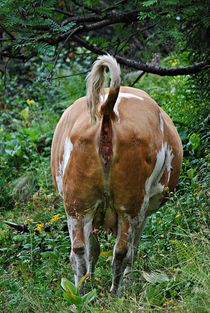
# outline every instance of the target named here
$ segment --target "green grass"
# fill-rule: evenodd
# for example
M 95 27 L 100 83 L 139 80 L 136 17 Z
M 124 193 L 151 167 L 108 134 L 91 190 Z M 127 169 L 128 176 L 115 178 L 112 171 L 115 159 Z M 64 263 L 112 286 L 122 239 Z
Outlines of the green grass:
M 2 116 L 3 124 L 0 149 L 4 152 L 1 159 L 1 177 L 0 181 L 1 191 L 0 254 L 1 277 L 0 282 L 0 311 L 5 313 L 42 312 L 46 313 L 61 312 L 76 312 L 75 306 L 70 306 L 63 296 L 63 292 L 60 284 L 63 277 L 73 281 L 73 275 L 69 260 L 70 245 L 68 233 L 61 229 L 66 220 L 62 202 L 52 186 L 49 164 L 50 143 L 54 127 L 69 98 L 69 103 L 81 95 L 84 89 L 83 79 L 79 79 L 61 82 L 60 93 L 56 94 L 53 85 L 47 91 L 40 85 L 29 92 L 24 88 L 21 94 L 10 96 L 7 109 Z M 111 257 L 107 255 L 100 256 L 94 281 L 86 283 L 87 292 L 96 287 L 97 295 L 94 301 L 87 305 L 83 312 L 121 312 L 145 312 L 206 313 L 210 312 L 210 302 L 209 293 L 210 287 L 209 210 L 208 206 L 209 194 L 208 188 L 209 182 L 208 166 L 209 162 L 206 138 L 206 127 L 202 124 L 206 113 L 205 102 L 201 106 L 199 98 L 186 77 L 162 78 L 147 74 L 138 85 L 152 95 L 171 116 L 177 125 L 184 144 L 185 156 L 181 178 L 177 191 L 161 209 L 150 218 L 142 237 L 133 269 L 133 283 L 123 290 L 121 298 L 117 298 L 109 293 L 111 282 Z M 20 223 L 30 223 L 30 232 L 25 234 L 16 233 L 3 223 L 4 219 Z M 114 238 L 101 232 L 100 239 L 102 252 L 113 249 Z M 25 99 L 35 99 L 35 104 L 29 108 L 29 115 L 24 118 L 20 113 L 27 105 Z M 51 231 L 47 232 L 40 225 L 40 234 L 35 230 L 31 220 L 51 226 Z M 58 220 L 51 218 L 59 213 Z M 17 105 L 13 106 L 13 100 Z

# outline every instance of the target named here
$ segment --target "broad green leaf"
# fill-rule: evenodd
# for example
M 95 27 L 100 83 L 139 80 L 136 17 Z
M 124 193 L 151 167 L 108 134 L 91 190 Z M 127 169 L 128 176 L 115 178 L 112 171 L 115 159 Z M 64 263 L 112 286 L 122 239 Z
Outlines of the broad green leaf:
M 79 296 L 74 295 L 67 291 L 64 291 L 63 293 L 63 297 L 71 304 L 80 305 L 82 302 L 82 298 Z
M 82 303 L 85 304 L 86 304 L 92 301 L 97 295 L 96 289 L 93 289 L 93 290 L 89 292 L 83 296 L 82 297 Z
M 20 112 L 21 119 L 22 118 L 24 120 L 28 120 L 29 116 L 29 108 L 28 107 L 24 109 Z
M 169 281 L 169 278 L 166 273 L 162 272 L 153 272 L 149 273 L 142 271 L 142 274 L 145 280 L 148 282 L 152 283 L 152 284 L 165 282 Z
M 40 136 L 38 132 L 34 129 L 29 128 L 25 128 L 24 131 L 25 134 L 26 132 L 27 136 L 28 134 L 32 142 L 33 140 L 33 142 L 37 141 L 37 140 Z
M 73 295 L 77 295 L 77 290 L 73 283 L 65 278 L 62 278 L 61 281 L 61 286 L 64 290 L 73 294 Z
M 192 169 L 187 170 L 187 174 L 190 179 L 192 179 L 193 178 L 195 173 L 195 169 L 191 168 Z
M 200 136 L 198 134 L 194 133 L 190 136 L 189 140 L 192 146 L 192 149 L 195 150 L 200 146 Z

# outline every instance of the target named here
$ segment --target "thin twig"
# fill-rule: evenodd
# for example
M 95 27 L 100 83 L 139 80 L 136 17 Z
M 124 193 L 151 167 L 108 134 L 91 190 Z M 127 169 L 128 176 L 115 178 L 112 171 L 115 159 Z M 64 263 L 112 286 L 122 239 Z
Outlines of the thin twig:
M 73 14 L 66 11 L 64 11 L 60 9 L 55 8 L 55 9 L 52 10 L 56 12 L 57 12 L 70 17 L 74 15 Z
M 71 36 L 73 36 L 73 34 L 77 32 L 77 31 L 80 27 L 79 25 L 78 27 L 74 29 L 70 32 L 68 36 L 64 41 L 60 47 L 59 49 L 58 47 L 58 52 L 56 53 L 54 61 L 53 66 L 47 77 L 47 80 L 51 80 L 52 78 L 52 74 L 55 67 L 57 63 L 58 59 L 59 56 L 66 43 L 67 43 Z
M 82 7 L 87 10 L 94 13 L 99 14 L 100 12 L 101 11 L 92 8 L 86 5 L 78 3 L 78 1 L 74 0 L 71 1 L 76 5 L 80 7 Z
M 89 73 L 89 71 L 84 71 L 86 72 L 81 72 L 69 75 L 59 76 L 51 79 L 54 80 L 61 79 L 71 77 L 83 75 L 85 75 Z
M 3 30 L 6 34 L 7 32 L 7 34 L 12 40 L 16 40 L 15 39 L 14 35 L 9 32 L 1 23 L 0 26 Z
M 115 9 L 120 5 L 128 2 L 128 0 L 121 0 L 119 1 L 113 5 L 102 10 L 102 12 L 105 12 Z
M 145 73 L 146 72 L 144 72 L 140 73 L 140 74 L 134 81 L 130 86 L 133 87 L 140 79 Z

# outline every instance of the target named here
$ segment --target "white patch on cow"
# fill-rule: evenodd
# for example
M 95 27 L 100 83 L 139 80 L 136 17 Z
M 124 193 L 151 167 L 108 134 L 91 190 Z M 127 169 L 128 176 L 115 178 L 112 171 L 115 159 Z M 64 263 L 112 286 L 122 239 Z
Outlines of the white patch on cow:
M 90 248 L 90 234 L 92 230 L 92 226 L 93 216 L 92 214 L 88 214 L 84 216 L 83 222 L 84 228 L 83 228 L 85 244 L 85 256 L 87 272 L 91 273 L 91 270 L 90 265 L 91 267 L 90 260 L 90 254 L 89 256 Z
M 62 198 L 63 196 L 63 191 L 62 182 L 62 178 L 59 174 L 59 176 L 56 176 L 56 182 L 59 194 L 60 194 Z
M 62 170 L 63 176 L 69 159 L 72 151 L 73 149 L 73 145 L 70 139 L 71 138 L 66 138 L 65 142 L 64 151 L 63 159 L 62 164 Z
M 118 223 L 117 227 L 118 225 L 117 232 L 117 236 L 113 250 L 113 252 L 112 265 L 113 265 L 115 253 L 116 253 L 116 249 L 118 245 L 121 235 L 121 223 L 118 217 Z
M 119 92 L 118 97 L 115 103 L 113 110 L 117 116 L 119 123 L 120 121 L 119 111 L 118 108 L 120 103 L 123 98 L 130 99 L 137 99 L 142 101 L 143 99 L 144 101 L 144 98 L 139 96 L 134 95 L 130 93 L 127 93 Z M 101 95 L 100 98 L 101 102 L 105 102 L 108 96 L 108 94 L 104 94 L 106 95 Z
M 172 152 L 172 150 L 167 144 L 166 155 L 166 160 L 165 162 L 167 171 L 170 172 L 172 168 L 172 161 L 174 156 Z M 169 177 L 170 179 L 170 174 Z
M 100 95 L 100 100 L 101 102 L 105 102 L 108 96 L 108 94 L 103 94 L 105 95 Z
M 118 118 L 119 123 L 120 121 L 119 111 L 118 108 L 120 103 L 122 99 L 126 98 L 127 99 L 132 99 L 132 98 L 140 100 L 144 100 L 143 98 L 129 93 L 121 93 L 121 91 L 118 95 L 118 97 L 116 103 L 115 103 L 113 111 L 114 111 Z
M 67 222 L 69 233 L 70 238 L 71 242 L 71 249 L 70 258 L 74 272 L 74 276 L 75 284 L 76 288 L 78 286 L 79 278 L 77 274 L 75 273 L 78 273 L 78 267 L 79 265 L 75 255 L 73 251 L 73 245 L 74 239 L 73 235 L 75 232 L 75 228 L 78 222 L 77 219 L 72 217 L 67 214 Z
M 70 157 L 71 153 L 73 149 L 73 145 L 70 139 L 71 138 L 66 138 L 64 146 L 64 151 L 63 158 L 61 164 L 59 164 L 59 174 L 60 175 L 56 176 L 56 181 L 59 194 L 63 197 L 63 182 L 62 182 L 65 170 Z
M 77 219 L 72 217 L 67 214 L 67 221 L 69 233 L 70 238 L 72 242 L 72 247 L 73 245 L 73 233 L 78 222 Z
M 77 255 L 73 252 L 73 248 L 71 251 L 71 255 L 70 256 L 72 264 L 74 270 L 77 274 L 74 275 L 75 283 L 76 288 L 81 277 L 81 270 L 83 267 L 84 261 L 85 261 L 87 272 L 91 272 L 90 255 L 89 256 L 90 248 L 90 234 L 92 230 L 92 226 L 93 216 L 92 211 L 91 214 L 89 213 L 86 214 L 83 219 L 83 229 L 84 241 L 85 251 L 84 255 Z M 75 228 L 78 222 L 79 221 L 75 218 L 71 217 L 67 214 L 67 220 L 69 232 L 69 234 L 71 242 L 71 247 L 73 247 L 74 238 L 75 234 Z
M 163 187 L 159 182 L 160 179 L 165 169 L 164 162 L 165 164 L 166 151 L 166 147 L 167 143 L 163 144 L 160 150 L 157 154 L 156 163 L 152 173 L 150 177 L 146 180 L 145 187 L 146 196 L 149 198 L 151 198 L 154 194 L 159 193 L 163 191 Z
M 164 123 L 161 111 L 159 115 L 160 119 L 160 127 L 162 134 L 164 131 Z
M 152 173 L 150 177 L 146 180 L 145 187 L 145 200 L 148 205 L 148 203 L 150 198 L 151 198 L 155 195 L 160 194 L 162 193 L 164 189 L 164 185 L 160 184 L 160 180 L 165 170 L 167 170 L 168 174 L 168 182 L 170 178 L 171 162 L 172 164 L 173 155 L 172 150 L 167 143 L 163 143 L 161 148 L 159 152 L 157 154 L 156 163 Z
M 117 236 L 114 247 L 113 251 L 112 266 L 113 266 L 115 259 L 116 250 L 121 236 L 121 222 L 119 218 L 118 219 L 118 225 L 117 232 Z M 112 284 L 110 290 L 111 293 L 114 289 L 114 281 L 115 277 L 113 275 L 112 280 Z

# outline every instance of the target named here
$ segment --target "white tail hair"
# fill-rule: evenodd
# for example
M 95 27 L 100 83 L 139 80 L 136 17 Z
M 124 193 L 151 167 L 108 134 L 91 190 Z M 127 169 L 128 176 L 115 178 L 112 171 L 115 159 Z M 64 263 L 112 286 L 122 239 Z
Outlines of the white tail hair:
M 91 119 L 92 121 L 96 121 L 97 115 L 97 108 L 101 101 L 100 97 L 104 94 L 105 69 L 105 67 L 108 67 L 111 77 L 110 89 L 114 91 L 119 89 L 121 80 L 120 77 L 120 67 L 115 58 L 108 54 L 107 55 L 99 56 L 95 62 L 94 63 L 91 72 L 88 74 L 87 79 L 87 95 L 86 93 L 87 99 L 87 106 L 90 113 Z

